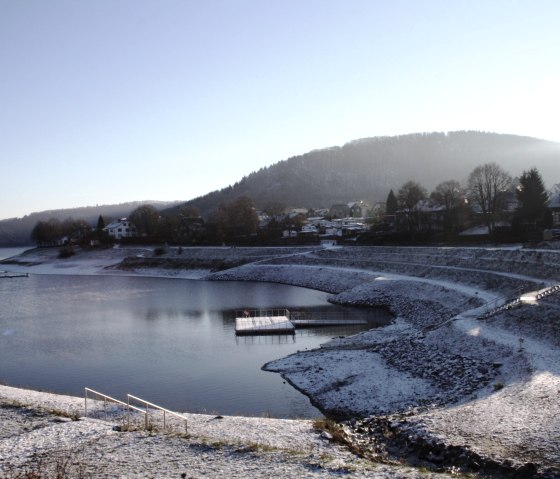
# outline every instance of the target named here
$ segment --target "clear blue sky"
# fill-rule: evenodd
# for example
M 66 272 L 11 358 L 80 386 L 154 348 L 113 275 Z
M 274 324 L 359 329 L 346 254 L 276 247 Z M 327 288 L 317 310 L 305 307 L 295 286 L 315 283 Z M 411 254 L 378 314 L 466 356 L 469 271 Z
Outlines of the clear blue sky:
M 48 209 L 143 200 L 186 200 L 232 184 L 251 172 L 309 150 L 341 144 L 361 137 L 465 129 L 521 134 L 560 142 L 560 0 L 445 0 L 439 1 L 359 0 L 159 0 L 0 0 L 0 219 Z

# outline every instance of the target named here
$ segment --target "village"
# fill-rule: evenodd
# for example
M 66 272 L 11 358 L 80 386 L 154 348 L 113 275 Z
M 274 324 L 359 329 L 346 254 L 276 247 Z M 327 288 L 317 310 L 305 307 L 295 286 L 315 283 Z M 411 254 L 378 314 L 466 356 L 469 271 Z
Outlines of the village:
M 273 215 L 263 210 L 255 210 L 257 221 L 255 231 L 248 236 L 231 238 L 235 241 L 259 243 L 291 243 L 312 244 L 322 241 L 376 243 L 408 240 L 413 230 L 415 241 L 449 240 L 452 232 L 454 242 L 487 241 L 489 237 L 488 227 L 484 224 L 483 213 L 475 206 L 470 208 L 467 200 L 461 206 L 461 211 L 453 210 L 434 199 L 418 200 L 412 209 L 398 208 L 388 213 L 386 203 L 379 202 L 371 205 L 363 200 L 334 204 L 329 208 L 309 208 L 301 207 L 285 208 L 281 213 Z M 194 217 L 182 216 L 178 222 L 177 236 L 191 243 L 199 244 L 211 239 L 212 226 L 200 216 Z M 515 230 L 515 214 L 519 207 L 519 203 L 512 194 L 501 211 L 495 228 L 498 239 L 504 242 L 520 241 L 520 232 Z M 549 223 L 543 232 L 530 231 L 532 240 L 550 240 L 560 236 L 560 190 L 551 193 L 547 209 Z M 120 218 L 109 223 L 103 230 L 113 240 L 129 240 L 147 236 L 128 218 Z M 453 222 L 453 231 L 448 231 Z

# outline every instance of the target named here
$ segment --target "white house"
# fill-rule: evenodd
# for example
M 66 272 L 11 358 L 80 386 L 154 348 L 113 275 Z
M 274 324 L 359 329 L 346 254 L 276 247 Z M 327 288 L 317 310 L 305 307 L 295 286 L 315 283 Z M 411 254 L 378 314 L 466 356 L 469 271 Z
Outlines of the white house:
M 137 235 L 136 227 L 129 221 L 125 218 L 121 218 L 112 222 L 103 229 L 108 233 L 108 235 L 116 239 L 120 239 L 129 237 L 133 237 Z
M 306 224 L 301 227 L 301 229 L 300 234 L 305 235 L 311 235 L 313 236 L 318 235 L 319 231 L 316 226 L 315 226 L 311 224 Z
M 548 207 L 552 213 L 553 223 L 553 228 L 557 229 L 560 228 L 560 184 L 554 186 L 551 192 L 549 192 L 549 200 Z

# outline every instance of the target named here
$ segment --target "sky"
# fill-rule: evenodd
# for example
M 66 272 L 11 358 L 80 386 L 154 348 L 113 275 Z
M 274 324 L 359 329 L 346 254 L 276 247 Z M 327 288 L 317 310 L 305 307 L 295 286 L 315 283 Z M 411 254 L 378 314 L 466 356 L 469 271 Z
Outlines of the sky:
M 146 200 L 188 200 L 235 183 L 251 172 L 308 151 L 342 144 L 359 138 L 437 131 L 473 130 L 524 135 L 560 142 L 560 4 L 559 0 L 170 0 L 0 0 L 0 218 L 20 217 L 35 211 Z

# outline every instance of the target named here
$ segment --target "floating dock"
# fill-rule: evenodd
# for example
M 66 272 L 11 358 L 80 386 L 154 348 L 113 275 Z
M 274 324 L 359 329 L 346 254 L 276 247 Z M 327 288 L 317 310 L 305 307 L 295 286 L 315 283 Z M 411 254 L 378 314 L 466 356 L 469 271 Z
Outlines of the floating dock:
M 289 319 L 287 316 L 263 316 L 261 317 L 246 317 L 236 318 L 235 324 L 236 335 L 276 334 L 295 334 L 295 326 Z
M 368 325 L 368 320 L 352 319 L 331 320 L 317 319 L 292 319 L 291 321 L 296 328 L 317 327 L 339 326 L 344 325 L 344 326 L 351 325 Z
M 291 314 L 289 310 L 285 309 L 271 310 L 264 311 L 260 310 L 247 310 L 235 312 L 235 329 L 236 335 L 240 335 L 295 334 L 295 330 L 301 328 L 367 325 L 368 321 L 364 319 L 353 319 L 337 313 L 332 314 L 320 313 L 315 314 L 298 312 Z

